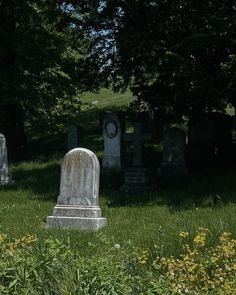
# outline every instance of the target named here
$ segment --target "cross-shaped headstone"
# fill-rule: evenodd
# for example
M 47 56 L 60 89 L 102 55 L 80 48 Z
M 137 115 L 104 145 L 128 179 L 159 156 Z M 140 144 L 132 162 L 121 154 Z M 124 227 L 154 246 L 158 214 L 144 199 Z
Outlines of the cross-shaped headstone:
M 124 141 L 127 142 L 133 142 L 134 149 L 133 152 L 133 161 L 132 166 L 138 167 L 142 167 L 143 163 L 143 145 L 145 141 L 148 141 L 152 139 L 152 135 L 148 133 L 143 133 L 142 130 L 142 123 L 140 122 L 135 122 L 134 125 L 134 132 L 129 134 L 130 133 L 126 133 L 124 136 Z

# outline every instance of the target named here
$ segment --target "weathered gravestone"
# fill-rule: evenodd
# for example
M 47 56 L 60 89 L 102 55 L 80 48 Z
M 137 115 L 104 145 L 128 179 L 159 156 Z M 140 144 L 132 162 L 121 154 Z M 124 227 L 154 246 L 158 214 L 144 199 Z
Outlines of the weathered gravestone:
M 168 176 L 177 176 L 186 174 L 187 172 L 185 161 L 185 157 L 186 139 L 185 134 L 182 130 L 178 128 L 173 127 L 171 128 L 167 128 L 165 132 L 164 131 L 163 148 L 162 161 L 159 168 L 158 169 L 158 174 Z
M 143 168 L 143 148 L 144 142 L 150 141 L 152 139 L 152 135 L 148 133 L 144 133 L 142 127 L 142 123 L 138 121 L 134 123 L 134 133 L 126 133 L 124 136 L 124 142 L 133 142 L 133 158 L 131 167 L 126 167 L 124 171 L 124 183 L 122 187 L 121 186 L 121 191 L 133 193 L 138 192 L 144 192 L 151 189 L 150 182 L 150 174 L 147 168 Z
M 75 125 L 69 125 L 67 129 L 68 130 L 67 141 L 67 150 L 70 151 L 72 149 L 79 147 L 79 127 Z
M 204 165 L 217 160 L 225 160 L 230 159 L 230 157 L 232 146 L 232 119 L 229 115 L 218 113 L 212 113 L 205 115 L 205 117 L 197 117 L 189 119 L 188 128 L 188 161 L 191 166 L 196 167 Z
M 113 113 L 107 113 L 104 118 L 103 122 L 103 126 L 104 148 L 104 156 L 102 160 L 102 167 L 104 171 L 120 171 L 122 166 L 121 161 L 121 126 L 120 121 L 117 115 Z
M 7 147 L 6 140 L 5 136 L 1 133 L 0 134 L 0 185 L 5 185 L 10 184 L 13 182 L 10 175 L 9 176 L 8 167 L 8 160 Z
M 61 173 L 60 194 L 58 197 L 57 204 L 54 208 L 53 212 L 53 216 L 47 216 L 47 227 L 78 228 L 85 230 L 96 230 L 102 227 L 106 224 L 106 219 L 101 217 L 101 211 L 98 203 L 99 193 L 99 179 L 100 169 L 98 160 L 95 154 L 87 149 L 81 148 L 77 148 L 70 151 L 65 155 L 62 166 Z
M 135 122 L 134 125 L 134 132 L 132 133 L 126 133 L 124 136 L 124 141 L 127 142 L 133 142 L 133 157 L 132 166 L 135 167 L 142 167 L 143 165 L 143 150 L 144 142 L 151 140 L 152 136 L 151 134 L 143 132 L 142 123 L 140 122 Z

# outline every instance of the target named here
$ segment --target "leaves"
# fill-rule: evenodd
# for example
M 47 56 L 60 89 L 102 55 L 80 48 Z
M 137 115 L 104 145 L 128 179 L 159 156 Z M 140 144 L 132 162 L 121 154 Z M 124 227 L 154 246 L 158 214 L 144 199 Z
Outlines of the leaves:
M 109 81 L 116 91 L 123 90 L 129 87 L 139 101 L 147 101 L 150 108 L 156 110 L 160 116 L 173 121 L 177 121 L 184 115 L 189 116 L 214 110 L 223 111 L 231 99 L 226 93 L 231 90 L 231 98 L 233 93 L 232 87 L 232 75 L 226 75 L 223 71 L 221 65 L 229 63 L 229 57 L 235 50 L 236 23 L 235 18 L 235 1 L 207 1 L 200 2 L 195 0 L 187 1 L 180 0 L 176 1 L 117 1 L 105 1 L 99 6 L 100 1 L 83 1 L 83 5 L 74 4 L 75 9 L 87 14 L 83 24 L 92 40 L 90 49 L 89 58 L 102 69 L 99 76 L 105 81 Z
M 72 11 L 63 6 L 60 0 L 53 1 L 43 0 L 35 1 L 23 0 L 4 3 L 5 7 L 0 12 L 0 16 L 4 23 L 0 35 L 2 41 L 0 47 L 0 87 L 1 105 L 15 104 L 24 111 L 24 120 L 40 128 L 40 127 L 56 129 L 67 120 L 67 117 L 77 112 L 80 108 L 81 103 L 78 100 L 78 95 L 89 87 L 90 90 L 94 87 L 91 79 L 89 79 L 88 69 L 84 60 L 85 49 L 88 44 L 82 33 L 71 24 L 74 19 Z M 61 111 L 60 116 L 55 110 Z M 79 38 L 75 37 L 75 30 Z

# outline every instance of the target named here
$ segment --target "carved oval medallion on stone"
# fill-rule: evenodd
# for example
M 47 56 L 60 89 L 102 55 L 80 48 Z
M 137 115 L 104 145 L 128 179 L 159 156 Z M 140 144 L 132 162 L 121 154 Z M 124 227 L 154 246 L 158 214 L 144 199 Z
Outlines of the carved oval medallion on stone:
M 102 167 L 104 171 L 120 171 L 121 169 L 121 126 L 119 118 L 115 113 L 106 113 L 108 114 L 104 117 L 103 126 L 104 148 L 104 156 L 102 162 Z

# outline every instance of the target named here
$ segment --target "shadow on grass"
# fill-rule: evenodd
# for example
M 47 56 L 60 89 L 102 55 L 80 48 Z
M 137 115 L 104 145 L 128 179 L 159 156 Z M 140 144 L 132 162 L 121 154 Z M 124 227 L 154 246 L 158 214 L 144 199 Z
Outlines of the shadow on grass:
M 143 194 L 127 194 L 120 191 L 119 189 L 122 184 L 123 180 L 122 174 L 101 174 L 100 181 L 100 194 L 104 199 L 107 206 L 110 207 L 154 205 L 164 205 L 169 206 L 170 210 L 177 211 L 189 209 L 196 207 L 214 207 L 221 206 L 226 203 L 236 201 L 236 170 L 234 166 L 228 166 L 216 165 L 197 171 L 191 172 L 187 177 L 179 178 L 165 178 L 156 177 L 156 190 L 152 192 Z M 32 198 L 56 202 L 59 193 L 60 181 L 60 167 L 59 162 L 44 163 L 36 162 L 23 163 L 13 168 L 13 177 L 16 182 L 15 186 L 10 186 L 8 190 L 23 189 L 32 190 Z
M 122 182 L 122 177 L 109 177 L 109 187 L 106 181 L 103 180 L 103 187 L 108 206 L 112 207 L 127 206 L 160 205 L 167 205 L 172 210 L 176 211 L 190 209 L 194 207 L 218 207 L 230 202 L 236 202 L 236 170 L 234 166 L 216 165 L 200 170 L 190 172 L 188 176 L 182 177 L 173 177 L 165 178 L 156 176 L 155 190 L 153 192 L 141 194 L 128 194 L 119 191 L 119 187 Z
M 22 189 L 31 190 L 33 194 L 32 195 L 33 198 L 37 198 L 43 200 L 50 200 L 56 202 L 57 196 L 59 192 L 60 176 L 60 165 L 55 163 L 51 163 L 53 164 L 48 164 L 37 167 L 30 167 L 28 168 L 21 165 L 13 169 L 13 177 L 15 181 L 15 185 L 8 188 L 11 189 Z

